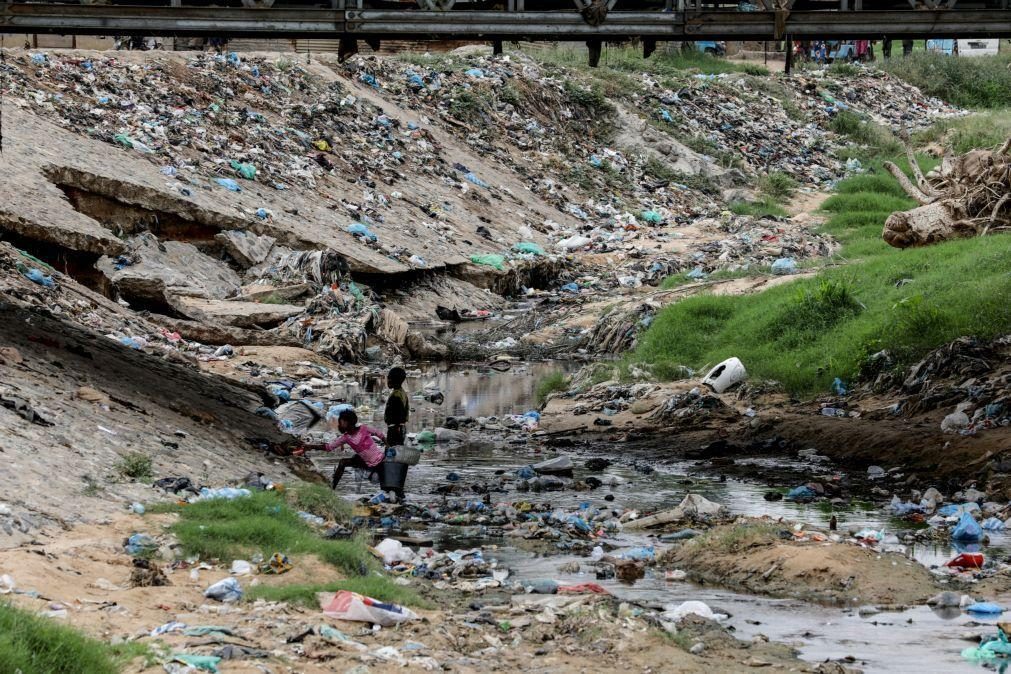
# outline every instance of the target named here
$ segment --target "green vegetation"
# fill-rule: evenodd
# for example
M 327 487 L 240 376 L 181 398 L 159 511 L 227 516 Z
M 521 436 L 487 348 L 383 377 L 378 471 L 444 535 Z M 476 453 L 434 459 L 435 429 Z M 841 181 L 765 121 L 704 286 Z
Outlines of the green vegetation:
M 450 114 L 457 119 L 465 122 L 474 120 L 484 115 L 487 104 L 487 102 L 482 95 L 458 86 L 453 92 L 453 96 L 450 100 L 449 109 Z
M 890 248 L 881 238 L 882 223 L 892 211 L 916 206 L 876 164 L 871 173 L 842 181 L 838 193 L 823 205 L 832 216 L 823 228 L 844 243 L 840 255 L 852 262 L 751 296 L 693 296 L 663 310 L 640 340 L 637 350 L 626 358 L 626 366 L 645 362 L 660 377 L 678 377 L 680 364 L 700 369 L 734 355 L 742 359 L 754 379 L 775 379 L 795 394 L 811 394 L 826 390 L 835 376 L 852 381 L 869 354 L 888 348 L 901 364 L 908 364 L 932 348 L 965 334 L 988 338 L 1011 331 L 1011 307 L 1005 300 L 1011 293 L 1007 260 L 1011 258 L 1011 234 L 955 241 L 902 251 Z M 904 158 L 896 162 L 908 169 Z M 925 171 L 931 163 L 922 162 Z
M 593 114 L 604 115 L 611 114 L 616 110 L 599 86 L 593 86 L 585 87 L 575 83 L 571 80 L 566 80 L 563 85 L 565 93 L 571 102 Z
M 292 555 L 312 555 L 351 576 L 348 587 L 367 587 L 370 595 L 379 599 L 417 604 L 419 600 L 412 591 L 396 585 L 379 573 L 381 566 L 368 550 L 364 539 L 326 540 L 302 520 L 288 501 L 317 515 L 346 522 L 350 512 L 348 506 L 336 502 L 337 497 L 327 496 L 319 485 L 301 485 L 285 496 L 272 492 L 257 492 L 248 497 L 231 500 L 221 499 L 202 501 L 184 506 L 165 504 L 149 507 L 148 512 L 177 512 L 180 518 L 171 528 L 187 554 L 195 554 L 205 559 L 230 560 L 258 551 L 266 558 L 276 552 Z M 283 592 L 282 587 L 262 592 Z M 309 591 L 304 588 L 294 593 Z
M 772 273 L 769 267 L 753 268 L 730 270 L 723 269 L 715 271 L 700 280 L 706 282 L 712 282 L 729 280 Z M 664 290 L 675 289 L 684 285 L 695 283 L 699 283 L 700 279 L 690 278 L 686 272 L 674 275 L 668 277 L 662 281 L 659 287 Z
M 643 166 L 643 172 L 647 175 L 659 180 L 680 184 L 710 195 L 717 195 L 720 191 L 719 187 L 712 178 L 699 174 L 689 174 L 671 169 L 668 165 L 654 157 L 649 157 Z
M 775 200 L 781 201 L 785 201 L 791 198 L 795 192 L 798 186 L 797 181 L 788 173 L 781 171 L 774 171 L 761 177 L 759 181 L 759 187 L 762 192 Z
M 747 215 L 757 217 L 786 217 L 789 213 L 775 200 L 766 196 L 755 202 L 741 201 L 736 201 L 729 204 L 728 209 L 732 212 L 738 215 Z
M 336 592 L 342 590 L 347 590 L 386 601 L 424 607 L 430 607 L 429 603 L 419 598 L 413 590 L 392 583 L 384 577 L 375 575 L 350 578 L 344 580 L 317 584 L 259 585 L 249 588 L 246 594 L 247 599 L 253 601 L 260 599 L 268 601 L 283 601 L 313 609 L 319 606 L 316 595 L 320 592 Z
M 758 522 L 748 522 L 748 523 L 728 525 L 711 529 L 701 536 L 690 541 L 685 545 L 701 550 L 705 550 L 717 555 L 742 552 L 754 547 L 758 547 L 772 544 L 779 540 L 780 526 Z
M 599 67 L 600 71 L 613 70 L 638 74 L 646 72 L 656 75 L 682 75 L 688 73 L 717 74 L 739 72 L 755 75 L 769 75 L 767 68 L 750 63 L 734 61 L 699 52 L 694 49 L 684 50 L 674 47 L 667 49 L 658 49 L 649 59 L 643 59 L 641 46 L 607 46 L 602 52 Z M 587 69 L 587 49 L 568 45 L 561 45 L 546 49 L 538 48 L 526 50 L 527 55 L 541 61 L 578 69 Z
M 1011 113 L 1007 110 L 983 112 L 967 116 L 941 120 L 928 129 L 913 136 L 917 144 L 925 144 L 933 142 L 941 142 L 946 147 L 959 154 L 975 149 L 996 147 L 1011 137 Z
M 287 499 L 291 506 L 297 510 L 308 512 L 328 520 L 339 522 L 346 522 L 350 521 L 352 510 L 351 505 L 330 488 L 321 484 L 299 483 L 286 493 Z
M 890 130 L 850 110 L 842 110 L 832 120 L 829 126 L 831 130 L 847 138 L 855 145 L 844 154 L 847 158 L 854 157 L 863 161 L 868 161 L 878 158 L 896 155 L 903 151 L 903 146 Z
M 554 371 L 541 379 L 537 384 L 535 394 L 538 405 L 543 405 L 546 401 L 549 395 L 556 392 L 562 392 L 568 389 L 570 381 L 569 377 L 562 371 Z
M 147 646 L 135 643 L 111 646 L 85 636 L 73 629 L 4 602 L 0 602 L 0 671 L 39 674 L 71 674 L 75 672 L 87 672 L 91 674 L 115 674 L 126 664 L 134 659 L 148 655 Z
M 843 62 L 832 63 L 829 69 L 830 74 L 840 77 L 850 77 L 857 76 L 865 72 L 863 68 L 855 64 Z
M 913 54 L 905 58 L 894 58 L 881 64 L 883 69 L 916 86 L 925 93 L 962 107 L 989 109 L 1005 108 L 1011 106 L 1011 54 L 1005 53 L 996 55 L 970 58 L 954 58 L 946 55 L 923 52 Z
M 151 458 L 144 454 L 139 452 L 131 452 L 121 458 L 121 459 L 115 466 L 115 470 L 123 477 L 143 481 L 150 480 L 153 475 L 153 466 Z

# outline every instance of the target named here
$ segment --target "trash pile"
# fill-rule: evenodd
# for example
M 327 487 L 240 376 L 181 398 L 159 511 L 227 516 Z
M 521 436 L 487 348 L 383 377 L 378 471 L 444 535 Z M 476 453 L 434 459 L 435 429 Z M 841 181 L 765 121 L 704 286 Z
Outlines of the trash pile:
M 6 99 L 56 121 L 63 127 L 138 152 L 163 168 L 163 173 L 181 189 L 225 189 L 233 191 L 266 187 L 281 191 L 294 184 L 312 188 L 324 174 L 370 175 L 391 184 L 399 180 L 398 166 L 408 162 L 437 166 L 438 149 L 421 129 L 399 129 L 399 122 L 382 115 L 382 111 L 357 99 L 337 83 L 323 81 L 294 59 L 271 59 L 235 54 L 195 54 L 184 65 L 168 59 L 148 59 L 141 63 L 124 62 L 115 55 L 82 56 L 62 53 L 28 53 L 7 58 L 3 67 Z M 360 206 L 362 218 L 383 220 L 378 208 L 389 196 L 366 189 L 367 203 Z
M 694 266 L 688 276 L 701 280 L 716 270 L 730 270 L 770 268 L 774 273 L 792 273 L 796 271 L 796 261 L 817 257 L 829 257 L 839 246 L 829 237 L 809 231 L 805 228 L 787 230 L 782 223 L 769 219 L 757 219 L 750 216 L 740 216 L 724 213 L 719 219 L 699 219 L 695 224 L 701 231 L 715 234 L 724 238 L 691 246 L 688 255 L 689 264 Z M 785 260 L 794 261 L 792 268 Z M 788 269 L 776 269 L 777 264 Z
M 826 123 L 840 111 L 849 110 L 867 115 L 875 121 L 895 130 L 913 131 L 928 127 L 938 119 L 968 113 L 938 99 L 925 95 L 916 87 L 888 74 L 873 68 L 854 65 L 861 69 L 858 76 L 833 76 L 829 69 L 811 70 L 785 77 L 781 81 L 796 92 L 799 106 L 820 123 Z
M 898 400 L 891 407 L 892 414 L 909 417 L 944 408 L 955 407 L 941 422 L 941 430 L 949 434 L 972 435 L 992 429 L 1011 427 L 1011 398 L 1008 394 L 1009 374 L 1000 367 L 1011 347 L 1011 336 L 1005 336 L 989 342 L 970 337 L 961 337 L 931 352 L 904 372 L 896 372 L 891 365 L 895 359 L 885 350 L 870 357 L 864 369 L 864 378 L 870 382 L 866 388 L 873 392 L 894 391 Z
M 629 155 L 600 143 L 606 141 L 614 109 L 602 95 L 577 84 L 563 72 L 539 64 L 525 57 L 513 55 L 502 57 L 472 57 L 448 66 L 429 67 L 383 59 L 356 57 L 344 63 L 345 75 L 374 82 L 378 92 L 405 107 L 424 111 L 423 123 L 441 122 L 445 129 L 463 137 L 469 146 L 526 176 L 529 188 L 557 209 L 586 223 L 579 231 L 548 221 L 534 226 L 553 240 L 556 252 L 570 253 L 585 250 L 602 252 L 640 232 L 671 225 L 685 225 L 698 215 L 718 212 L 716 203 L 703 193 L 667 176 L 652 175 L 643 157 Z M 455 167 L 462 176 L 472 175 L 465 165 Z M 490 184 L 487 190 L 501 190 Z
M 744 75 L 700 75 L 677 83 L 679 88 L 675 90 L 648 76 L 642 78 L 646 91 L 640 112 L 647 102 L 653 107 L 648 116 L 660 127 L 676 137 L 685 139 L 696 138 L 707 155 L 731 164 L 740 164 L 750 173 L 765 173 L 776 170 L 786 172 L 801 183 L 824 184 L 837 179 L 843 172 L 843 165 L 829 154 L 832 148 L 827 131 L 812 122 L 795 121 L 788 116 L 779 101 L 763 93 L 752 91 L 745 94 Z

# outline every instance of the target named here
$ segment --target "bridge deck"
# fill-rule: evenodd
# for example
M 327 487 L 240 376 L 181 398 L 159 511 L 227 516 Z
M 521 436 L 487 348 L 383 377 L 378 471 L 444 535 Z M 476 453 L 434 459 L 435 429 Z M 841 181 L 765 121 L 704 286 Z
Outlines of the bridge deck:
M 1011 10 L 940 9 L 936 10 L 880 11 L 805 10 L 779 13 L 772 11 L 611 11 L 600 26 L 590 26 L 577 11 L 543 11 L 475 10 L 429 11 L 405 9 L 323 9 L 280 7 L 265 9 L 23 3 L 0 2 L 0 33 L 46 33 L 92 35 L 154 35 L 291 38 L 375 37 L 409 39 L 508 39 L 580 41 L 597 38 L 605 40 L 638 37 L 660 40 L 774 40 L 788 34 L 796 38 L 879 38 L 886 34 L 892 38 L 967 37 L 1011 37 Z

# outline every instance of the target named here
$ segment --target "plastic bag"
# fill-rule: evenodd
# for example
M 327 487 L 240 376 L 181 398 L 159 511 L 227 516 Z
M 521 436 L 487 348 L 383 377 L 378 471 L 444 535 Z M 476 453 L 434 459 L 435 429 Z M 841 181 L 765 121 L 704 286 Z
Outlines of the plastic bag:
M 230 167 L 237 172 L 244 178 L 250 180 L 254 179 L 256 176 L 256 169 L 252 164 L 246 163 L 241 163 L 235 160 L 230 160 Z
M 952 531 L 952 539 L 956 541 L 965 542 L 978 542 L 982 536 L 982 530 L 980 526 L 969 513 L 963 513 L 957 525 Z
M 176 653 L 172 655 L 172 660 L 201 670 L 218 673 L 218 668 L 221 658 L 214 656 Z
M 665 606 L 665 612 L 661 614 L 661 618 L 668 621 L 676 622 L 688 615 L 694 614 L 707 619 L 719 621 L 727 618 L 727 614 L 722 614 L 714 613 L 708 605 L 700 601 L 686 601 L 677 606 Z
M 374 547 L 383 559 L 384 563 L 391 566 L 397 564 L 398 562 L 411 561 L 415 556 L 413 552 L 399 541 L 390 538 L 386 538 Z
M 504 256 L 497 254 L 480 254 L 471 256 L 471 262 L 478 265 L 490 266 L 500 271 L 504 271 Z
M 513 249 L 520 253 L 542 256 L 546 254 L 545 250 L 539 244 L 531 242 L 521 242 L 514 244 Z
M 646 210 L 641 213 L 641 219 L 648 223 L 658 225 L 662 223 L 663 219 L 661 215 L 657 211 L 651 210 Z
M 353 223 L 347 227 L 347 231 L 352 235 L 361 236 L 372 242 L 376 242 L 378 239 L 377 235 L 366 226 L 360 223 Z
M 296 400 L 281 405 L 274 410 L 279 423 L 279 428 L 284 432 L 295 435 L 303 435 L 313 428 L 324 419 L 322 404 L 318 407 L 303 400 Z
M 776 275 L 789 275 L 797 272 L 797 266 L 795 260 L 792 258 L 780 258 L 775 260 L 771 266 L 772 273 Z
M 228 577 L 212 585 L 205 590 L 204 596 L 208 598 L 223 602 L 234 602 L 240 600 L 244 594 L 236 578 Z
M 1003 613 L 1004 609 L 998 605 L 991 602 L 977 602 L 965 608 L 965 612 L 986 615 L 997 615 Z
M 321 604 L 324 615 L 335 619 L 364 622 L 385 626 L 389 626 L 420 618 L 415 613 L 404 607 L 394 604 L 381 602 L 375 599 L 349 591 L 339 591 L 331 597 L 324 595 L 324 600 Z

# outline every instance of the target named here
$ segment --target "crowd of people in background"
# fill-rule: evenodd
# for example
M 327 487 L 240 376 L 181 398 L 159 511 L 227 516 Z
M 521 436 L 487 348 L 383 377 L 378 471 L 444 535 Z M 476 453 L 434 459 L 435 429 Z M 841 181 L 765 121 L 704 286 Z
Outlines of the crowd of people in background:
M 818 63 L 851 62 L 869 62 L 875 60 L 875 47 L 879 42 L 875 40 L 858 40 L 842 41 L 816 40 L 814 41 L 798 41 L 794 43 L 794 53 L 798 59 L 812 61 Z M 892 39 L 884 38 L 881 42 L 880 48 L 882 57 L 888 60 L 892 55 Z M 902 47 L 903 57 L 913 52 L 913 40 L 902 40 Z

